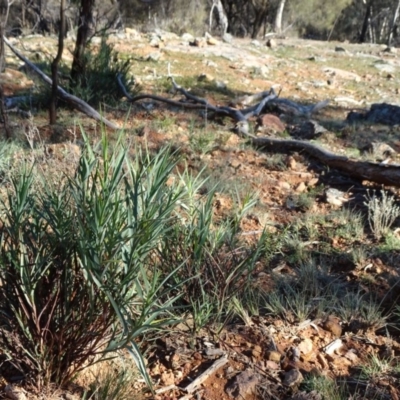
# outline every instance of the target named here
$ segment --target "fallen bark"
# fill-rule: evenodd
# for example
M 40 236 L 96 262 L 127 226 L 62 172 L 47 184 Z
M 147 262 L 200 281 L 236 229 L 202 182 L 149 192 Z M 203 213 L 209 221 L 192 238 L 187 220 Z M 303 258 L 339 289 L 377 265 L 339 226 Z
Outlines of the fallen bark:
M 105 118 L 88 104 L 79 98 L 66 92 L 64 89 L 57 85 L 57 93 L 60 98 L 69 104 L 74 108 L 81 112 L 113 129 L 121 129 L 118 125 L 113 122 L 108 120 Z M 46 83 L 52 86 L 52 80 L 30 61 L 24 56 L 4 37 L 4 42 L 12 51 L 16 56 L 20 59 Z
M 302 151 L 326 165 L 344 172 L 348 175 L 361 180 L 366 180 L 382 184 L 400 187 L 400 164 L 394 164 L 375 163 L 366 161 L 359 161 L 351 159 L 346 156 L 341 156 L 324 149 L 321 147 L 308 142 L 296 140 L 285 140 L 267 137 L 257 137 L 250 135 L 248 136 L 255 147 L 266 148 L 273 151 L 279 150 L 284 152 L 291 151 Z

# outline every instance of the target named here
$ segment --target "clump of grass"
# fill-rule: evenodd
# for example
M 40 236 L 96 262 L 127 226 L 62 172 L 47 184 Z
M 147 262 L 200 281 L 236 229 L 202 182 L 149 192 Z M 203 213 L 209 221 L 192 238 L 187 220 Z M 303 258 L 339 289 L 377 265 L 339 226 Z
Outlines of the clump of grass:
M 350 255 L 353 262 L 356 266 L 361 268 L 365 265 L 366 261 L 368 258 L 368 254 L 366 249 L 365 246 L 361 245 L 357 246 L 352 249 Z
M 234 218 L 218 223 L 214 217 L 213 203 L 215 191 L 211 190 L 205 195 L 200 195 L 204 182 L 200 179 L 195 179 L 187 173 L 180 177 L 189 194 L 183 210 L 179 215 L 180 225 L 175 224 L 168 236 L 164 238 L 160 252 L 160 257 L 163 261 L 163 269 L 168 273 L 178 265 L 183 267 L 171 277 L 171 285 L 182 285 L 182 305 L 191 313 L 194 324 L 191 329 L 196 332 L 209 323 L 228 313 L 230 300 L 239 293 L 248 289 L 252 272 L 256 266 L 257 261 L 263 252 L 265 235 L 261 235 L 259 241 L 249 248 L 244 247 L 238 234 L 240 230 L 240 222 L 243 217 L 255 204 L 251 197 L 245 198 L 238 206 Z
M 138 390 L 133 386 L 139 377 L 138 371 L 136 370 L 122 354 L 117 354 L 115 358 L 99 363 L 93 366 L 84 373 L 85 377 L 85 380 L 89 380 L 88 388 L 83 396 L 83 400 L 111 400 L 118 399 L 122 400 L 139 399 Z M 81 381 L 82 377 L 77 378 Z
M 206 154 L 218 147 L 217 138 L 216 134 L 212 131 L 208 131 L 200 130 L 202 131 L 191 132 L 189 136 L 189 145 L 191 150 L 196 154 Z
M 336 311 L 343 321 L 351 327 L 354 326 L 360 329 L 367 329 L 372 328 L 376 330 L 386 326 L 388 318 L 388 316 L 384 314 L 380 304 L 371 297 L 360 293 L 360 292 L 352 293 L 354 292 L 349 292 L 341 298 Z
M 381 191 L 381 198 L 377 197 L 374 191 L 372 195 L 369 191 L 366 196 L 366 202 L 364 203 L 368 209 L 368 217 L 369 225 L 374 236 L 378 240 L 387 235 L 390 231 L 391 226 L 400 215 L 400 207 L 396 205 L 394 197 L 388 195 L 385 191 Z
M 265 159 L 265 167 L 271 170 L 284 171 L 288 169 L 287 164 L 285 160 L 286 158 L 284 155 L 280 154 L 268 154 L 266 158 Z
M 344 385 L 340 385 L 335 381 L 324 376 L 313 376 L 309 375 L 311 376 L 307 376 L 302 386 L 308 392 L 315 392 L 324 399 L 335 400 L 348 400 L 348 393 Z
M 275 276 L 275 287 L 271 292 L 265 295 L 265 300 L 264 307 L 267 312 L 274 315 L 278 315 L 286 320 L 290 323 L 302 321 L 312 316 L 315 317 L 320 316 L 329 311 L 335 306 L 342 290 L 341 283 L 333 279 L 324 268 L 319 265 L 312 259 L 309 259 L 301 263 L 299 267 L 295 270 L 295 275 L 290 277 L 282 276 Z
M 346 208 L 342 208 L 342 209 L 334 211 L 327 216 L 326 220 L 329 224 L 327 227 L 330 235 L 334 236 L 338 236 L 351 241 L 360 240 L 364 237 L 364 222 L 361 213 Z

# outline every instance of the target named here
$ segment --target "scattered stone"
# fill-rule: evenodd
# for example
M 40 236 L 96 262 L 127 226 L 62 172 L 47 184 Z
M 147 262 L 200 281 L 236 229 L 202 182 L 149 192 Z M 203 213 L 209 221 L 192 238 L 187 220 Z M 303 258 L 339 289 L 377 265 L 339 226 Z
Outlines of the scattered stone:
M 293 171 L 297 170 L 297 163 L 295 159 L 292 155 L 288 155 L 286 158 L 285 163 L 288 168 Z
M 27 400 L 27 396 L 25 394 L 22 389 L 15 387 L 12 385 L 9 384 L 5 386 L 4 391 L 6 397 L 12 400 Z
M 345 48 L 340 46 L 336 46 L 335 48 L 335 52 L 339 52 L 348 53 L 348 52 Z
M 175 370 L 175 369 L 179 368 L 180 364 L 180 358 L 179 354 L 175 353 L 171 356 L 170 361 L 170 363 L 171 369 Z
M 301 392 L 297 393 L 292 397 L 288 400 L 323 400 L 323 397 L 315 390 L 314 390 L 310 392 Z
M 294 127 L 290 132 L 292 136 L 302 139 L 306 139 L 308 140 L 316 138 L 320 136 L 327 131 L 324 127 L 314 120 L 310 120 L 304 122 L 300 125 Z
M 392 147 L 385 143 L 381 142 L 372 142 L 361 149 L 363 150 L 363 151 L 371 154 L 377 159 L 385 159 L 395 154 L 396 154 L 396 152 Z
M 197 79 L 199 81 L 211 82 L 214 81 L 214 77 L 211 75 L 209 74 L 203 73 L 199 75 Z
M 230 161 L 229 165 L 236 170 L 242 165 L 240 161 L 236 159 L 234 159 Z
M 271 351 L 267 352 L 267 358 L 269 361 L 280 362 L 282 356 L 281 355 L 278 351 Z
M 300 182 L 295 188 L 295 192 L 300 193 L 302 193 L 306 191 L 307 187 L 305 183 L 304 182 Z
M 125 28 L 125 33 L 128 39 L 138 39 L 142 36 L 141 35 L 136 29 L 130 28 Z
M 342 357 L 337 357 L 339 358 L 335 358 L 332 362 L 332 364 L 338 368 L 348 367 L 352 365 L 352 362 L 346 358 Z
M 222 36 L 222 40 L 226 43 L 227 43 L 231 44 L 233 41 L 233 36 L 231 34 L 227 33 L 226 33 Z
M 204 64 L 209 67 L 217 68 L 218 66 L 218 64 L 210 60 L 207 60 L 203 61 Z
M 323 348 L 323 350 L 328 356 L 332 356 L 335 351 L 339 349 L 343 346 L 343 344 L 342 340 L 338 339 L 336 339 Z
M 297 347 L 302 354 L 309 354 L 313 349 L 313 343 L 311 339 L 307 338 L 306 338 L 299 343 Z
M 65 394 L 64 392 L 64 396 L 63 394 L 65 400 L 79 400 L 79 399 L 78 395 L 74 394 L 73 394 L 66 392 Z
M 91 44 L 97 45 L 101 44 L 102 40 L 102 38 L 97 36 L 93 37 L 91 40 Z
M 346 197 L 346 193 L 334 188 L 330 188 L 325 191 L 325 193 L 326 201 L 330 204 L 340 207 L 346 202 L 348 202 L 350 199 Z
M 271 38 L 272 39 L 268 39 L 266 43 L 266 46 L 272 49 L 273 47 L 274 49 L 277 45 L 277 44 L 275 40 Z
M 359 101 L 351 97 L 347 96 L 338 96 L 334 98 L 334 101 L 338 104 L 345 107 L 349 105 L 349 104 L 354 105 L 361 106 L 363 103 L 363 101 Z
M 389 53 L 395 53 L 393 54 L 397 53 L 397 49 L 396 48 L 391 46 L 387 46 L 383 51 Z
M 324 370 L 330 367 L 329 366 L 329 365 L 327 361 L 323 355 L 324 354 L 318 353 L 317 356 L 317 358 Z
M 310 187 L 315 187 L 318 183 L 319 182 L 319 178 L 314 178 L 310 179 L 307 183 L 307 186 Z
M 207 46 L 207 42 L 205 38 L 195 38 L 194 41 L 190 42 L 191 45 L 197 47 L 205 47 Z
M 298 369 L 293 369 L 285 373 L 284 378 L 282 382 L 284 386 L 291 387 L 299 385 L 303 380 L 304 379 L 301 373 Z
M 269 70 L 266 66 L 262 65 L 263 66 L 254 66 L 251 72 L 252 75 L 255 76 L 261 76 L 266 78 L 268 75 L 270 71 Z
M 275 361 L 267 360 L 265 364 L 266 365 L 266 369 L 274 370 L 278 370 L 280 369 L 280 365 L 276 362 Z
M 261 47 L 261 43 L 257 40 L 252 40 L 250 44 L 256 47 Z
M 160 53 L 162 52 L 153 52 L 155 53 L 150 53 L 147 58 L 146 60 L 148 61 L 152 61 L 157 62 L 160 60 L 162 54 Z
M 252 350 L 251 352 L 253 357 L 260 357 L 262 355 L 263 351 L 262 347 L 258 345 L 255 345 Z
M 279 181 L 278 183 L 278 187 L 283 190 L 285 191 L 290 190 L 291 190 L 291 186 L 288 182 L 284 181 Z
M 158 37 L 156 38 L 151 39 L 150 43 L 148 44 L 152 47 L 158 47 L 160 42 L 159 38 Z
M 242 372 L 235 377 L 231 383 L 229 383 L 226 389 L 226 393 L 231 397 L 235 399 L 243 399 L 247 396 L 255 393 L 256 386 L 260 381 L 260 376 L 252 370 L 249 369 Z
M 354 363 L 358 361 L 358 357 L 354 350 L 352 349 L 350 350 L 344 355 L 346 358 Z
M 205 349 L 205 352 L 204 352 L 207 357 L 213 357 L 220 356 L 226 353 L 221 349 L 213 348 L 209 348 Z
M 311 81 L 312 85 L 316 88 L 321 88 L 327 86 L 327 81 L 321 80 L 315 80 Z
M 306 59 L 310 61 L 321 62 L 325 62 L 327 61 L 326 58 L 319 56 L 311 56 Z
M 222 81 L 217 81 L 216 80 L 215 85 L 218 89 L 226 89 L 227 87 L 226 83 Z
M 256 124 L 256 130 L 263 131 L 267 130 L 268 131 L 272 133 L 281 133 L 285 131 L 286 130 L 286 126 L 280 119 L 280 118 L 275 115 L 271 114 L 263 114 L 258 117 Z
M 210 45 L 217 45 L 218 43 L 218 42 L 215 38 L 211 37 L 207 37 L 207 44 Z
M 160 379 L 163 386 L 167 386 L 175 384 L 175 377 L 173 372 L 169 370 L 162 372 Z
M 184 33 L 181 37 L 182 40 L 186 42 L 194 42 L 195 40 L 194 36 L 189 33 Z
M 396 71 L 396 67 L 392 64 L 383 60 L 378 60 L 374 63 L 374 67 L 383 72 L 391 73 L 395 73 Z
M 369 111 L 364 113 L 354 112 L 350 112 L 347 116 L 347 122 L 353 123 L 359 121 L 366 121 L 374 123 L 378 123 L 386 125 L 396 125 L 400 124 L 400 106 L 390 104 L 386 103 L 376 103 L 372 104 Z
M 328 67 L 324 67 L 323 70 L 327 75 L 331 76 L 335 76 L 335 77 L 347 80 L 353 80 L 357 82 L 361 82 L 361 76 L 355 73 L 340 69 L 336 68 Z

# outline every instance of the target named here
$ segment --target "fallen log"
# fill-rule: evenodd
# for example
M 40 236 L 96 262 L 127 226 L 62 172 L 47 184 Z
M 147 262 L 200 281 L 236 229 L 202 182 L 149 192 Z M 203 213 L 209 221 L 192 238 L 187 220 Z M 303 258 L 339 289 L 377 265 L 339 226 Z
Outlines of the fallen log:
M 266 137 L 256 137 L 252 135 L 248 135 L 253 145 L 260 148 L 267 148 L 272 151 L 301 151 L 323 163 L 323 164 L 341 171 L 352 177 L 362 180 L 366 180 L 382 184 L 400 187 L 400 164 L 394 164 L 376 163 L 365 161 L 359 161 L 333 153 L 318 146 L 308 142 L 297 140 L 288 140 Z
M 74 108 L 81 112 L 113 129 L 121 129 L 118 125 L 113 122 L 106 119 L 102 115 L 81 99 L 69 93 L 59 86 L 57 88 L 57 93 L 59 97 Z M 12 51 L 16 56 L 20 59 L 45 82 L 50 85 L 52 85 L 52 79 L 45 74 L 35 65 L 18 51 L 4 36 L 4 42 Z
M 314 105 L 304 106 L 287 99 L 278 98 L 273 88 L 254 95 L 244 102 L 246 106 L 251 101 L 260 101 L 256 104 L 243 109 L 227 106 L 215 106 L 209 103 L 206 99 L 200 98 L 192 94 L 176 83 L 170 72 L 170 68 L 168 65 L 168 77 L 172 82 L 175 92 L 183 95 L 186 101 L 179 101 L 156 95 L 148 94 L 142 94 L 135 96 L 131 96 L 126 89 L 122 81 L 121 76 L 117 77 L 118 82 L 121 89 L 129 102 L 134 103 L 146 99 L 154 100 L 178 107 L 201 110 L 205 112 L 211 112 L 215 115 L 228 117 L 236 122 L 236 132 L 242 136 L 247 136 L 250 132 L 249 122 L 248 121 L 251 117 L 260 115 L 268 104 L 283 112 L 293 115 L 302 116 L 309 118 L 313 113 L 326 106 L 330 102 L 327 100 L 320 102 Z
M 238 109 L 231 107 L 221 107 L 212 105 L 206 100 L 193 95 L 176 83 L 170 72 L 168 75 L 174 87 L 175 91 L 183 95 L 186 101 L 182 102 L 159 96 L 144 94 L 132 97 L 127 91 L 119 76 L 118 82 L 128 100 L 133 103 L 145 99 L 150 99 L 189 109 L 197 109 L 229 117 L 236 122 L 236 130 L 241 136 L 249 138 L 254 146 L 262 148 L 267 148 L 272 151 L 301 151 L 316 159 L 325 165 L 345 173 L 357 179 L 370 181 L 385 185 L 400 186 L 400 165 L 394 164 L 376 163 L 365 161 L 359 161 L 333 153 L 321 147 L 305 141 L 297 140 L 286 140 L 268 137 L 257 137 L 251 134 L 248 121 L 250 117 L 260 115 L 267 104 L 271 105 L 288 114 L 308 118 L 314 113 L 327 105 L 330 101 L 326 100 L 313 105 L 304 106 L 287 99 L 277 97 L 273 89 L 252 96 L 251 100 L 256 100 L 260 102 L 244 109 Z M 246 99 L 245 105 L 250 104 Z

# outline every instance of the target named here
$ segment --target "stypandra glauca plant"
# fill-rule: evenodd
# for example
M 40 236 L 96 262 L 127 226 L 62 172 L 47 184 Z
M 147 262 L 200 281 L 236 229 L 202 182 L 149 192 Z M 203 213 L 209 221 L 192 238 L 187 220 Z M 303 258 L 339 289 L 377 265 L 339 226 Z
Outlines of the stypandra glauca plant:
M 205 182 L 200 176 L 194 177 L 185 172 L 180 178 L 187 191 L 187 201 L 181 205 L 179 216 L 179 224 L 176 223 L 160 249 L 160 257 L 163 261 L 163 268 L 166 273 L 173 270 L 175 265 L 184 265 L 175 273 L 171 275 L 171 285 L 183 286 L 181 302 L 188 314 L 192 323 L 188 324 L 194 333 L 210 323 L 221 323 L 230 311 L 230 302 L 238 294 L 251 289 L 251 278 L 257 262 L 264 251 L 266 238 L 264 233 L 253 245 L 244 245 L 240 235 L 240 224 L 242 219 L 256 202 L 251 196 L 246 196 L 242 201 L 238 200 L 237 208 L 233 213 L 233 217 L 224 221 L 218 221 L 214 214 L 215 189 L 209 191 L 204 197 L 200 194 Z
M 7 197 L 2 199 L 0 219 L 1 244 L 0 249 L 0 345 L 7 362 L 17 368 L 25 379 L 40 389 L 51 383 L 62 385 L 72 381 L 80 370 L 107 357 L 118 349 L 128 349 L 147 383 L 151 385 L 141 354 L 135 339 L 154 329 L 158 329 L 171 321 L 171 310 L 180 293 L 177 287 L 165 285 L 180 268 L 178 264 L 166 274 L 160 272 L 157 258 L 152 255 L 168 235 L 176 215 L 175 210 L 185 196 L 183 186 L 166 184 L 176 164 L 167 149 L 152 157 L 137 150 L 133 161 L 129 158 L 127 150 L 119 141 L 112 152 L 104 134 L 98 156 L 87 140 L 74 177 L 70 177 L 55 185 L 46 182 L 41 189 L 35 186 L 38 179 L 31 170 L 26 170 L 13 180 Z

